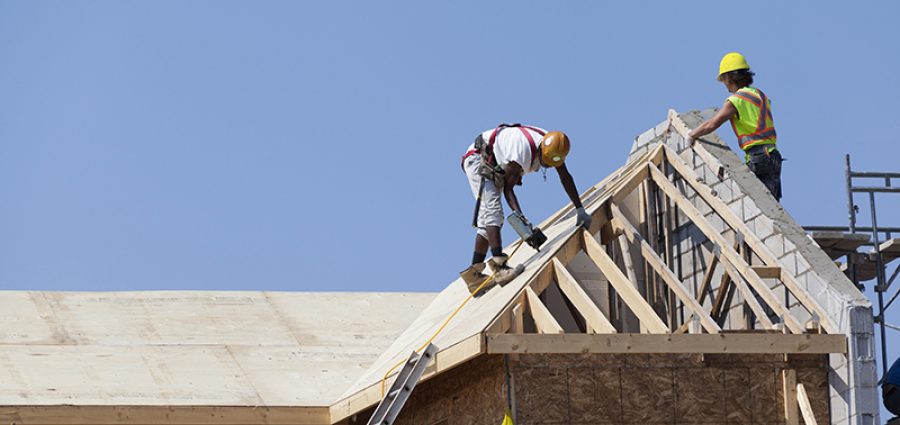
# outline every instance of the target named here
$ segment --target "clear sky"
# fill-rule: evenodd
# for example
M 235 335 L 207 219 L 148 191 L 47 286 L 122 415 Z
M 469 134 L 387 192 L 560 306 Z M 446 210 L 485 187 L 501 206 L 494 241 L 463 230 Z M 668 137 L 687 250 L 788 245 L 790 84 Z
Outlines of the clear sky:
M 771 2 L 739 10 L 714 2 L 357 1 L 253 2 L 204 1 L 80 2 L 0 1 L 0 288 L 56 290 L 225 289 L 376 291 L 438 291 L 471 260 L 473 199 L 459 166 L 459 157 L 478 132 L 507 120 L 567 131 L 574 145 L 568 163 L 581 191 L 622 164 L 635 136 L 664 119 L 668 108 L 685 111 L 721 105 L 727 93 L 715 77 L 720 56 L 732 50 L 746 54 L 762 88 L 770 97 L 784 157 L 784 207 L 802 224 L 847 225 L 842 156 L 850 152 L 855 168 L 877 171 L 900 170 L 900 105 L 899 2 Z M 545 184 L 538 174 L 529 176 L 518 194 L 526 214 L 537 223 L 568 201 L 552 172 Z M 881 224 L 900 226 L 900 199 L 880 201 Z M 734 144 L 728 127 L 718 133 Z M 866 218 L 868 201 L 859 197 Z

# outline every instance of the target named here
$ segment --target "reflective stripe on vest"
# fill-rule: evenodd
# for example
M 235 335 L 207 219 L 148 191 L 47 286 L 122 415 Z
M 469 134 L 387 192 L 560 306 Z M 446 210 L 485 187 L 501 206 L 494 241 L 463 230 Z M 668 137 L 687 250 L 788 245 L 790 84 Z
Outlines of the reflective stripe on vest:
M 739 120 L 745 124 L 749 124 L 747 113 L 751 110 L 748 108 L 742 108 L 736 104 L 735 106 L 738 111 L 737 117 L 732 116 L 730 120 L 732 128 L 738 139 L 741 149 L 745 150 L 758 145 L 775 144 L 777 139 L 768 99 L 762 90 L 745 88 L 734 93 L 733 97 L 747 102 L 753 106 L 757 115 L 755 129 L 749 133 L 741 134 L 735 122 Z M 756 90 L 756 93 L 750 90 Z

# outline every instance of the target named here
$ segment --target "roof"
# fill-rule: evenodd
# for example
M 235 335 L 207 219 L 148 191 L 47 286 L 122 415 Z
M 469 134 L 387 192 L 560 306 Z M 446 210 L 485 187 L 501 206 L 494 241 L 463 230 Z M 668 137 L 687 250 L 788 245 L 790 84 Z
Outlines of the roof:
M 174 405 L 245 406 L 330 406 L 434 297 L 433 293 L 202 292 L 188 291 L 130 292 L 6 292 L 0 293 L 0 381 L 0 405 Z
M 0 294 L 0 322 L 15 324 L 0 329 L 0 405 L 276 406 L 315 407 L 303 423 L 334 423 L 371 407 L 382 398 L 382 390 L 409 354 L 432 341 L 440 350 L 425 372 L 426 380 L 483 353 L 554 352 L 687 352 L 719 352 L 846 353 L 852 317 L 871 317 L 870 304 L 725 145 L 714 134 L 693 148 L 683 143 L 686 132 L 702 118 L 695 112 L 679 115 L 671 111 L 666 121 L 638 137 L 626 164 L 582 194 L 582 202 L 594 218 L 590 230 L 576 228 L 573 206 L 567 205 L 539 225 L 549 239 L 539 252 L 519 243 L 506 247 L 514 264 L 525 264 L 525 271 L 514 280 L 473 299 L 460 278 L 436 294 L 210 292 L 61 293 L 9 292 Z M 649 276 L 675 296 L 683 317 L 662 313 L 640 290 L 642 276 Z M 679 274 L 672 271 L 673 258 L 660 257 L 672 246 L 661 247 L 657 216 L 650 212 L 663 199 L 675 222 L 665 225 L 666 243 L 677 245 Z M 293 412 L 244 417 L 245 422 L 297 422 Z M 811 322 L 828 335 L 808 334 L 805 324 Z M 752 309 L 757 322 L 745 320 L 744 304 Z M 610 311 L 612 293 L 617 294 L 617 312 Z M 707 259 L 705 264 L 694 262 L 688 254 Z M 558 334 L 555 339 L 540 338 L 547 334 Z

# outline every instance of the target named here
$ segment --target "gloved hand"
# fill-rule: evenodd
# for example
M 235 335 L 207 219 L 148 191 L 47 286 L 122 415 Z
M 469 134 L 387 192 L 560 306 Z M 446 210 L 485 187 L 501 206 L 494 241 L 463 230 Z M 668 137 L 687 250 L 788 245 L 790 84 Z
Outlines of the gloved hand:
M 585 229 L 589 229 L 592 221 L 592 216 L 586 212 L 585 208 L 582 207 L 577 209 L 577 217 L 576 226 L 584 227 Z
M 530 222 L 524 215 L 521 211 L 514 211 L 514 212 L 521 220 L 526 226 L 529 229 L 533 230 L 533 226 Z

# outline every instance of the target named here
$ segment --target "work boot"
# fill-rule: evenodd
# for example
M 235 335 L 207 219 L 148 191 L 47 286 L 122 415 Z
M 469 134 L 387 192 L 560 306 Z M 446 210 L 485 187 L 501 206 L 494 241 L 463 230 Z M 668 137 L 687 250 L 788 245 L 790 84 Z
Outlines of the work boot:
M 486 266 L 487 265 L 483 262 L 472 265 L 464 271 L 460 272 L 460 277 L 464 280 L 467 285 L 469 292 L 473 294 L 477 297 L 484 293 L 487 289 L 495 283 L 495 281 L 491 282 L 476 294 L 475 292 L 489 276 L 483 273 Z
M 504 285 L 512 280 L 524 271 L 524 266 L 520 264 L 514 268 L 510 267 L 506 264 L 509 257 L 504 254 L 498 256 L 494 256 L 489 259 L 489 262 L 494 274 L 493 282 L 501 286 Z

